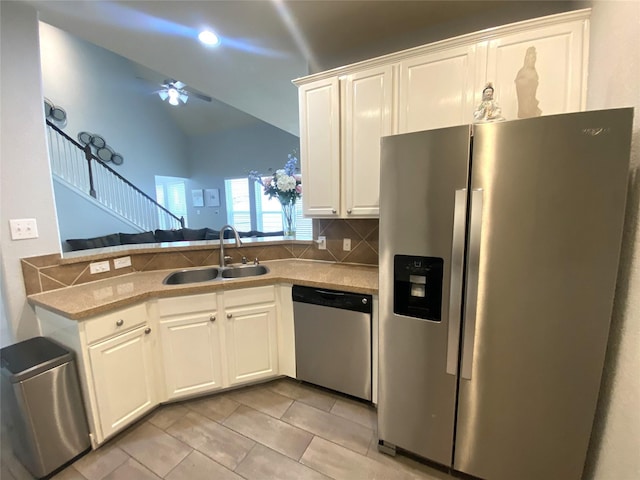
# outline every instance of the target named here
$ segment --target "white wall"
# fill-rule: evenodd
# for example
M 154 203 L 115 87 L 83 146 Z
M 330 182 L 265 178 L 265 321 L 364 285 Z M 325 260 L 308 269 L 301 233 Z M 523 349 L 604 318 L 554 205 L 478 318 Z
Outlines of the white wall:
M 224 189 L 224 179 L 246 176 L 251 169 L 269 175 L 268 168 L 277 169 L 283 168 L 288 159 L 288 154 L 294 150 L 299 152 L 299 138 L 278 128 L 262 122 L 243 128 L 221 131 L 212 134 L 192 137 L 190 143 L 190 154 L 191 176 L 187 191 L 188 216 L 190 229 L 207 227 L 218 229 L 227 223 Z M 191 200 L 191 189 L 207 189 L 216 188 L 220 189 L 220 207 L 205 207 L 193 208 Z
M 137 78 L 132 62 L 127 59 L 45 23 L 40 23 L 40 38 L 42 62 L 42 77 L 44 96 L 67 111 L 68 121 L 64 131 L 75 140 L 81 131 L 100 134 L 114 150 L 124 156 L 124 162 L 121 166 L 109 165 L 151 197 L 155 198 L 155 175 L 186 176 L 188 169 L 187 137 L 181 132 L 167 111 L 167 107 L 154 92 L 158 86 Z
M 595 1 L 592 9 L 587 108 L 596 109 L 629 106 L 635 107 L 631 167 L 623 243 L 609 345 L 597 415 L 585 477 L 596 480 L 634 480 L 640 478 L 640 226 L 640 1 L 611 2 Z
M 60 250 L 50 169 L 46 150 L 38 38 L 38 23 L 36 10 L 24 3 L 3 0 L 0 4 L 0 56 L 1 60 L 0 89 L 1 112 L 0 117 L 0 207 L 0 245 L 3 303 L 1 327 L 3 345 L 11 343 L 14 337 L 20 340 L 39 334 L 35 314 L 26 302 L 19 258 L 58 252 Z M 10 218 L 36 218 L 40 238 L 26 240 L 12 241 L 8 227 Z

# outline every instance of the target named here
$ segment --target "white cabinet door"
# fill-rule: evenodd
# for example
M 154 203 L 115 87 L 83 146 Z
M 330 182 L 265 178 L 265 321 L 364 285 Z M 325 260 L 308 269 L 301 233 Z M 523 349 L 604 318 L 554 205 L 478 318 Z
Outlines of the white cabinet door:
M 274 303 L 239 307 L 227 308 L 225 329 L 227 356 L 230 384 L 233 385 L 270 377 L 278 374 L 276 308 Z
M 486 80 L 495 83 L 495 97 L 502 109 L 503 116 L 510 121 L 518 118 L 518 100 L 515 80 L 524 65 L 527 49 L 534 46 L 536 55 L 534 67 L 538 77 L 538 86 L 534 96 L 539 102 L 538 107 L 543 115 L 547 115 L 584 110 L 586 97 L 588 20 L 582 19 L 503 35 L 489 42 L 487 75 Z
M 143 326 L 126 333 L 88 347 L 95 392 L 103 438 L 117 431 L 143 415 L 157 404 L 154 386 L 153 355 L 149 327 Z
M 343 80 L 344 97 L 343 108 L 344 128 L 344 154 L 343 159 L 345 211 L 346 217 L 379 216 L 380 157 L 380 137 L 393 134 L 393 71 L 390 65 L 370 69 L 349 75 Z
M 483 87 L 478 84 L 478 79 L 484 78 L 483 71 L 485 63 L 484 55 L 485 50 L 477 45 L 468 45 L 441 50 L 400 61 L 399 71 L 399 132 L 403 133 L 459 125 L 471 122 L 473 118 L 474 102 L 474 92 Z
M 340 208 L 340 116 L 339 83 L 338 78 L 329 78 L 306 84 L 299 88 L 301 166 L 303 195 L 303 211 L 306 216 L 337 216 Z
M 219 330 L 220 321 L 215 312 L 203 313 L 191 315 L 180 318 L 160 321 L 160 329 L 167 398 L 174 399 L 198 393 L 211 391 L 222 387 L 221 348 Z

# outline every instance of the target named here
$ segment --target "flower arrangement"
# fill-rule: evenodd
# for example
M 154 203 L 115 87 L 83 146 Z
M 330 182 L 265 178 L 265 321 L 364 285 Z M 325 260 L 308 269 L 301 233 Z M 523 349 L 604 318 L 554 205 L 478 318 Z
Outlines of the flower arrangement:
M 262 176 L 255 170 L 249 172 L 249 179 L 258 182 L 263 188 L 264 194 L 270 198 L 277 197 L 282 205 L 291 204 L 295 204 L 296 200 L 300 198 L 302 193 L 301 176 L 295 173 L 298 160 L 294 153 L 288 155 L 288 160 L 283 169 L 278 169 L 270 176 Z
M 288 160 L 283 169 L 278 169 L 270 176 L 262 176 L 256 171 L 249 171 L 249 179 L 258 182 L 263 188 L 264 194 L 270 198 L 278 197 L 282 207 L 282 214 L 283 232 L 285 236 L 295 236 L 296 228 L 296 219 L 295 204 L 297 199 L 301 198 L 302 191 L 301 182 L 301 176 L 295 173 L 298 160 L 294 152 L 293 154 L 288 154 Z

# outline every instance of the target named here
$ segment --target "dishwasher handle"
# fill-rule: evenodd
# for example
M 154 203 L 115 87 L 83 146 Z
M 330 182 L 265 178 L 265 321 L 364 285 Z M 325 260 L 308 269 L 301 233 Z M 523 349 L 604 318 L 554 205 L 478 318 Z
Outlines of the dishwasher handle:
M 294 302 L 312 304 L 354 311 L 371 314 L 372 310 L 372 299 L 371 295 L 347 292 L 294 285 L 292 291 L 292 297 Z

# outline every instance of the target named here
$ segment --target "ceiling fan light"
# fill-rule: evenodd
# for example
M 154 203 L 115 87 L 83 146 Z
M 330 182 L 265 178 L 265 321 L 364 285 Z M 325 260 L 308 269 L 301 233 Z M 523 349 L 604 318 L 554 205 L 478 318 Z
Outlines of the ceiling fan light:
M 205 45 L 209 46 L 213 46 L 218 44 L 220 40 L 216 34 L 209 30 L 204 30 L 199 33 L 198 37 L 199 41 Z
M 173 100 L 177 101 L 180 95 L 179 91 L 176 88 L 172 87 L 168 89 L 167 93 L 171 103 L 171 100 Z
M 179 101 L 177 97 L 176 98 L 172 97 L 169 97 L 169 104 L 175 106 L 179 105 Z

